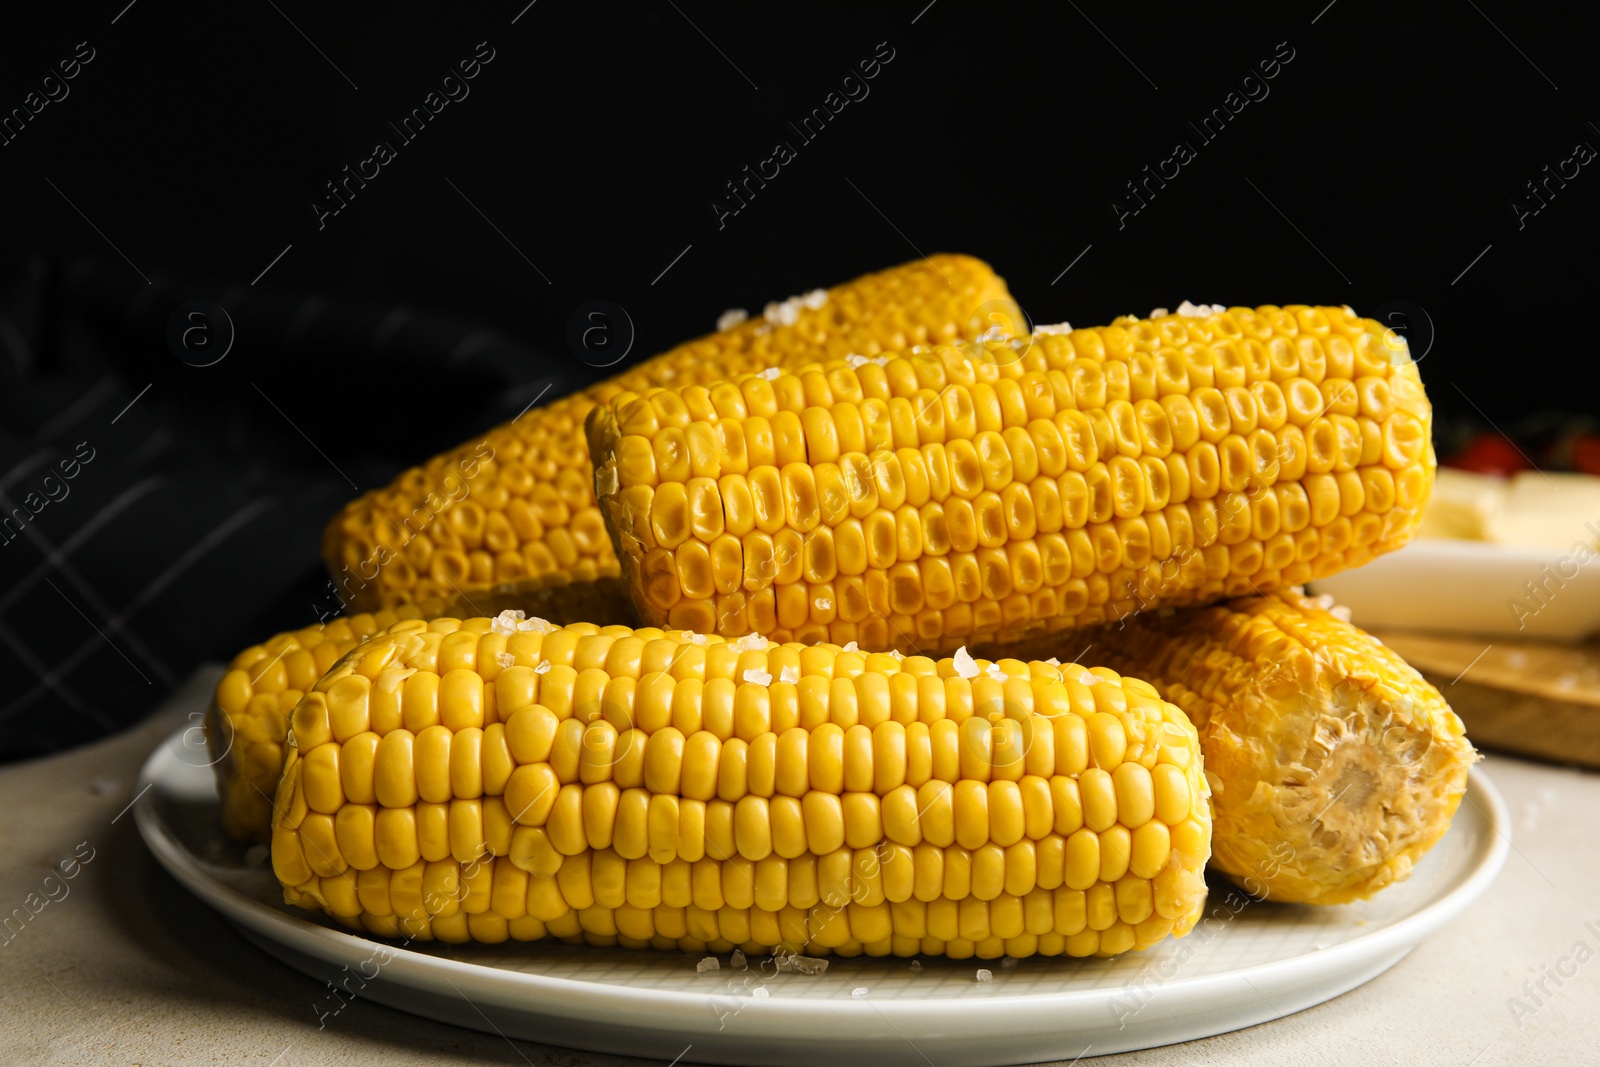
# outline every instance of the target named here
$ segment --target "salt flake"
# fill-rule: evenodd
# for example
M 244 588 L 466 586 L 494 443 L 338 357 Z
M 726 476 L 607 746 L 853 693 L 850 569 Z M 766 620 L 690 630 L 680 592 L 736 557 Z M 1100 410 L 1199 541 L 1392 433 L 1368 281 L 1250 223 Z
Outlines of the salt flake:
M 800 672 L 798 667 L 790 665 L 782 667 L 779 676 L 779 681 L 790 684 L 797 684 L 800 679 Z
M 968 679 L 977 677 L 980 672 L 973 658 L 968 652 L 965 646 L 961 646 L 955 653 L 953 657 L 953 665 L 958 676 Z
M 743 675 L 743 681 L 762 686 L 770 686 L 773 681 L 773 677 L 768 671 L 751 668 L 746 670 Z
M 716 327 L 718 331 L 728 330 L 746 321 L 749 315 L 747 310 L 740 308 L 732 308 L 723 312 L 716 321 Z
M 985 673 L 992 679 L 1003 682 L 1007 680 L 1007 673 L 996 664 L 991 662 L 985 669 Z
M 506 609 L 493 619 L 491 626 L 492 631 L 499 634 L 510 635 L 517 631 L 518 624 L 524 620 L 526 612 L 516 609 Z

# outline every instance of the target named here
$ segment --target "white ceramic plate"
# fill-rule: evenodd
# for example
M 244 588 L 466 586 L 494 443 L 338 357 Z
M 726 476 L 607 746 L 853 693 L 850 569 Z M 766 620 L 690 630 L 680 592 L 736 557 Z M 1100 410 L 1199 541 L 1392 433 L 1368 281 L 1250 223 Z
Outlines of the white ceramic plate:
M 140 781 L 153 787 L 136 809 L 138 827 L 155 856 L 178 881 L 221 913 L 262 949 L 319 980 L 334 980 L 359 996 L 433 1019 L 555 1045 L 685 1062 L 797 1065 L 988 1065 L 1074 1059 L 1195 1039 L 1282 1017 L 1342 994 L 1385 971 L 1479 896 L 1498 874 L 1509 848 L 1510 823 L 1501 797 L 1477 769 L 1451 831 L 1406 882 L 1363 904 L 1323 909 L 1252 902 L 1220 883 L 1213 885 L 1205 920 L 1186 938 L 1116 960 L 1028 959 L 1015 962 L 929 959 L 834 959 L 824 975 L 776 974 L 753 958 L 741 972 L 724 956 L 716 973 L 697 973 L 695 955 L 568 946 L 559 942 L 491 946 L 395 945 L 359 937 L 284 904 L 270 869 L 246 862 L 246 851 L 220 832 L 213 777 L 191 729 L 174 734 L 145 764 Z M 323 1010 L 334 1012 L 342 1001 L 321 988 Z M 992 970 L 992 981 L 975 980 L 980 966 Z
M 1355 569 L 1313 583 L 1312 592 L 1330 594 L 1352 610 L 1352 621 L 1364 627 L 1479 634 L 1566 641 L 1578 640 L 1600 630 L 1600 556 L 1581 566 L 1575 552 L 1488 543 L 1424 538 Z M 1527 587 L 1532 581 L 1537 598 Z

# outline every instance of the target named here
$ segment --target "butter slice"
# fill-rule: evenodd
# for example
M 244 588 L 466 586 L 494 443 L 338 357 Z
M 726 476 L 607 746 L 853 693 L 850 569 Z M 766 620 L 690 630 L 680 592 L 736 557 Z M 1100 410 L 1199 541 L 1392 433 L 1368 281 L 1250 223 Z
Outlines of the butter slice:
M 1506 490 L 1503 508 L 1489 527 L 1491 539 L 1502 543 L 1568 551 L 1578 542 L 1595 548 L 1600 545 L 1600 477 L 1584 474 L 1529 471 L 1516 473 Z
M 1489 540 L 1503 512 L 1508 483 L 1501 477 L 1441 467 L 1437 470 L 1433 489 L 1416 536 L 1476 540 Z

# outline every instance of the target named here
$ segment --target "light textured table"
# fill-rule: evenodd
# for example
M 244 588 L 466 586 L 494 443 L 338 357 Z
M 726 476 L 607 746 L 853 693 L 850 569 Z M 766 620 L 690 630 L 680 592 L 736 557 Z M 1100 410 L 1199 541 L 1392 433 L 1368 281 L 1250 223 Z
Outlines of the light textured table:
M 0 1064 L 252 1064 L 264 1067 L 454 1064 L 616 1065 L 646 1062 L 537 1045 L 455 1028 L 356 999 L 320 1032 L 312 1006 L 322 986 L 263 954 L 168 877 L 147 852 L 128 813 L 138 769 L 153 747 L 183 722 L 169 711 L 114 739 L 64 756 L 0 769 L 0 918 L 33 897 L 37 915 L 0 933 Z M 1578 1064 L 1600 1062 L 1600 775 L 1491 756 L 1485 768 L 1506 797 L 1515 825 L 1514 847 L 1503 874 L 1484 898 L 1386 974 L 1347 995 L 1279 1021 L 1189 1044 L 1096 1060 L 1117 1065 L 1406 1063 L 1485 1067 L 1497 1064 Z M 46 904 L 45 881 L 60 860 L 93 850 L 91 859 Z M 937 1045 L 923 1051 L 939 1067 Z

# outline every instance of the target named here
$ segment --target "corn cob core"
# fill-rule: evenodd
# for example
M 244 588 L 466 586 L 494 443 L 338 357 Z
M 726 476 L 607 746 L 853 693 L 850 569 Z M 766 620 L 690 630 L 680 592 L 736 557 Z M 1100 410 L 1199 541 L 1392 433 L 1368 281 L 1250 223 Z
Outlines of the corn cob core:
M 600 502 L 642 621 L 732 636 L 754 631 L 781 640 L 859 642 L 864 648 L 935 652 L 971 642 L 985 648 L 1123 616 L 1139 608 L 1197 602 L 1298 583 L 1351 567 L 1406 543 L 1419 521 L 1434 469 L 1428 402 L 1402 339 L 1344 309 L 1294 306 L 1157 319 L 1000 342 L 923 347 L 873 360 L 847 359 L 720 384 L 622 393 L 595 411 L 588 429 Z
M 293 713 L 290 753 L 277 794 L 271 854 L 287 900 L 383 936 L 489 941 L 546 937 L 630 947 L 957 956 L 1108 955 L 1141 948 L 1192 928 L 1203 905 L 1211 820 L 1194 727 L 1147 684 L 1112 672 L 1037 662 L 915 658 L 622 627 L 553 626 L 505 616 L 401 622 L 355 648 L 305 696 Z
M 1184 709 L 1200 731 L 1215 820 L 1212 864 L 1254 894 L 1286 902 L 1337 904 L 1366 898 L 1409 875 L 1415 862 L 1443 836 L 1465 790 L 1468 767 L 1477 759 L 1459 719 L 1435 688 L 1381 642 L 1293 591 L 1193 610 L 1137 616 L 1125 626 L 1094 631 L 1089 659 L 1118 669 L 1138 669 L 1166 699 Z
M 367 493 L 337 514 L 324 532 L 323 555 L 352 608 L 367 609 L 451 597 L 498 585 L 558 582 L 551 600 L 526 606 L 561 621 L 630 619 L 631 610 L 594 496 L 583 425 L 590 408 L 627 389 L 714 381 L 769 367 L 979 335 L 996 321 L 1015 322 L 1020 316 L 1001 279 L 980 260 L 958 255 L 941 255 L 863 277 L 828 291 L 770 306 L 766 315 L 676 347 L 586 391 L 535 410 L 404 473 L 385 489 Z M 586 589 L 591 604 L 568 603 Z

